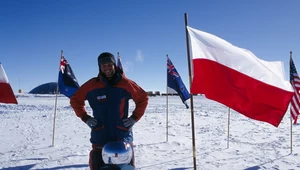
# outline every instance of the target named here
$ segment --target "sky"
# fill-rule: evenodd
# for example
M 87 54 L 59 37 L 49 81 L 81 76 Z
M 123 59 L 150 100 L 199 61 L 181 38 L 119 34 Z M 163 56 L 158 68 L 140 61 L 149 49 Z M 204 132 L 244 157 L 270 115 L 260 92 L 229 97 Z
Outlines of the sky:
M 243 1 L 235 0 L 227 1 L 217 0 L 205 1 L 189 0 L 183 1 L 161 0 L 141 1 L 137 0 L 125 1 L 120 0 L 104 1 L 91 0 L 87 1 L 71 0 L 60 1 L 56 0 L 1 0 L 0 5 L 0 60 L 5 70 L 12 88 L 16 93 L 20 88 L 24 92 L 28 92 L 39 85 L 50 82 L 56 82 L 58 78 L 58 70 L 61 50 L 64 50 L 64 55 L 71 66 L 80 85 L 98 74 L 97 58 L 100 53 L 108 51 L 116 55 L 119 51 L 126 76 L 134 81 L 147 91 L 166 91 L 166 54 L 170 58 L 188 89 L 190 85 L 184 15 L 186 13 L 188 17 L 188 26 L 216 35 L 239 47 L 250 50 L 259 58 L 268 61 L 280 60 L 284 63 L 287 80 L 288 76 L 290 50 L 292 51 L 296 67 L 300 69 L 300 50 L 299 46 L 300 38 L 299 9 L 300 1 L 296 0 L 285 1 L 277 0 L 259 0 Z
M 169 96 L 168 105 L 168 110 L 166 110 L 166 96 L 150 97 L 145 114 L 133 127 L 135 159 L 136 163 L 136 170 L 192 170 L 194 166 L 194 157 L 197 170 L 279 170 L 293 170 L 300 169 L 300 124 L 292 125 L 292 139 L 291 136 L 291 124 L 288 113 L 284 116 L 278 128 L 266 123 L 250 119 L 232 110 L 228 115 L 228 108 L 221 104 L 207 99 L 203 96 L 194 96 L 194 122 L 195 158 L 193 155 L 191 114 L 190 109 L 186 109 L 178 96 Z M 54 107 L 55 95 L 40 95 L 23 94 L 17 95 L 18 105 L 10 104 L 0 104 L 0 142 L 0 170 L 18 170 L 22 169 L 41 170 L 88 170 L 88 157 L 91 147 L 90 140 L 90 128 L 77 117 L 69 104 L 69 98 L 62 96 L 58 96 L 56 116 L 54 120 Z M 130 113 L 134 108 L 134 103 L 130 99 L 129 108 Z M 87 103 L 87 111 L 91 114 L 91 109 Z M 57 125 L 53 128 L 53 121 Z

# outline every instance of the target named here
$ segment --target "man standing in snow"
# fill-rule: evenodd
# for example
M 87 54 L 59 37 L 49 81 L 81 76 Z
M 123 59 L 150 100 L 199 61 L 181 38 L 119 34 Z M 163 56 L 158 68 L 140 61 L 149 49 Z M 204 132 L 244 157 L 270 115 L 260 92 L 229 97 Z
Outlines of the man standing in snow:
M 148 104 L 148 95 L 142 88 L 133 81 L 125 77 L 122 70 L 117 67 L 116 66 L 114 55 L 108 52 L 103 52 L 98 57 L 99 75 L 89 80 L 80 87 L 71 98 L 70 101 L 71 106 L 74 110 L 77 116 L 91 128 L 91 136 L 90 141 L 92 144 L 92 149 L 90 153 L 89 164 L 91 170 L 97 170 L 105 164 L 102 158 L 102 149 L 105 144 L 112 141 L 123 141 L 132 145 L 133 140 L 132 127 L 143 115 Z M 128 112 L 130 98 L 135 102 L 135 108 L 130 116 Z M 87 100 L 93 111 L 92 116 L 88 115 L 85 106 L 85 100 Z M 135 166 L 134 159 L 134 155 L 131 161 L 131 165 Z

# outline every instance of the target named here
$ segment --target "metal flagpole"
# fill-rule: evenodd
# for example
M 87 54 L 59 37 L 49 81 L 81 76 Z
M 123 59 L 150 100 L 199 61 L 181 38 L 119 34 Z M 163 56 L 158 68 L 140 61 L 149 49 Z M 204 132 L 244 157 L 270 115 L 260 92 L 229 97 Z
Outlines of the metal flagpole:
M 166 81 L 166 140 L 168 143 L 168 70 L 167 68 Z M 168 60 L 168 54 L 166 55 L 167 57 Z
M 52 147 L 54 147 L 54 143 L 55 129 L 56 115 L 57 105 L 58 91 L 59 90 L 58 83 L 58 78 L 57 81 L 56 93 L 55 106 L 54 112 L 53 125 L 53 130 L 52 143 Z M 61 50 L 61 54 L 60 59 L 59 61 L 61 62 L 61 59 L 63 55 L 63 50 Z M 60 67 L 60 63 L 59 63 L 59 67 Z
M 227 148 L 229 148 L 229 132 L 230 118 L 230 109 L 228 106 L 228 124 L 227 131 L 228 129 L 227 138 Z
M 190 100 L 191 112 L 191 116 L 192 140 L 193 159 L 194 166 L 194 170 L 196 170 L 196 155 L 195 142 L 195 138 L 194 121 L 194 112 L 193 99 L 193 95 L 190 95 Z M 190 87 L 191 87 L 192 79 L 191 67 L 190 56 L 190 49 L 187 26 L 188 26 L 187 13 L 184 14 L 185 18 L 185 27 L 186 37 L 187 53 L 188 66 L 189 76 Z
M 292 123 L 293 119 L 292 121 L 292 115 L 291 114 L 292 114 L 290 111 L 290 151 L 292 154 L 292 149 L 293 151 L 292 146 L 293 148 L 292 139 L 292 127 L 293 121 Z M 292 56 L 292 51 L 290 51 L 290 62 L 291 62 Z M 291 65 L 290 63 L 290 68 L 291 66 Z M 291 69 L 290 70 L 291 72 Z

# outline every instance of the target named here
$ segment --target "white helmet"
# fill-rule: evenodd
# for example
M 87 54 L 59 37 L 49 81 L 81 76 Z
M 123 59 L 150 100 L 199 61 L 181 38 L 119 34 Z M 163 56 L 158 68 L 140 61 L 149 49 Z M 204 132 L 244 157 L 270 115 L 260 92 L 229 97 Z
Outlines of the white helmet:
M 116 141 L 114 142 L 110 142 L 104 145 L 103 149 L 102 150 L 102 158 L 106 165 L 107 164 L 126 164 L 130 163 L 131 160 L 133 155 L 132 149 L 130 145 L 130 144 L 127 143 L 122 141 Z

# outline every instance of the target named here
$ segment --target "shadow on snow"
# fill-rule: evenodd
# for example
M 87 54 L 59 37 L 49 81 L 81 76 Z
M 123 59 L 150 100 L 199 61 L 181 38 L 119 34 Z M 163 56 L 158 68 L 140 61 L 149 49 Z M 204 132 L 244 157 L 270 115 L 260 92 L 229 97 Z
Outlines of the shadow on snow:
M 90 166 L 87 164 L 79 164 L 77 165 L 71 165 L 65 166 L 61 166 L 50 168 L 34 169 L 37 170 L 57 170 L 61 169 L 76 168 L 85 168 Z
M 1 170 L 27 170 L 31 169 L 40 170 L 58 170 L 62 169 L 75 168 L 85 168 L 89 166 L 88 164 L 83 164 L 73 165 L 61 166 L 50 168 L 44 168 L 38 169 L 32 168 L 37 164 L 31 164 L 27 165 L 12 167 L 4 168 Z
M 276 161 L 277 160 L 279 160 L 292 154 L 290 152 L 290 154 L 282 156 L 272 160 L 266 162 L 259 165 L 253 166 L 254 167 L 249 167 L 243 170 L 258 170 L 262 168 L 260 167 L 268 163 L 272 163 Z
M 26 170 L 30 169 L 36 165 L 37 164 L 29 164 L 31 165 L 27 165 L 12 167 L 4 168 L 1 170 Z

